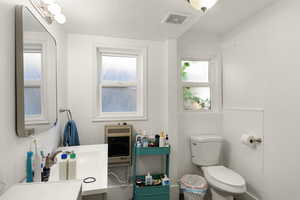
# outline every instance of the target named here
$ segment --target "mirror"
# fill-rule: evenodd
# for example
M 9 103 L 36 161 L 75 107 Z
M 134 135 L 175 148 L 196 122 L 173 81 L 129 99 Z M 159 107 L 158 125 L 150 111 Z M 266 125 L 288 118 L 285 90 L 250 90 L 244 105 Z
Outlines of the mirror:
M 15 26 L 16 33 L 16 54 L 16 72 L 16 129 L 17 135 L 23 137 L 46 131 L 55 125 L 57 120 L 57 52 L 55 39 L 38 20 L 26 6 L 16 6 L 16 28 Z

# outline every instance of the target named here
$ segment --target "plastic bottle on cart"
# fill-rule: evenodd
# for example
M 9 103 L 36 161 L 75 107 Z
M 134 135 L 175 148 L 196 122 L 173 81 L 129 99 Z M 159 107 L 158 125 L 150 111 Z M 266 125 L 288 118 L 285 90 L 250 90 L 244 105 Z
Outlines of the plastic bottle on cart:
M 151 174 L 150 176 L 150 172 L 148 172 L 147 176 L 145 178 L 145 185 L 149 185 L 147 186 L 152 185 L 153 180 Z
M 165 174 L 163 179 L 162 180 L 162 184 L 163 186 L 168 185 L 170 185 L 170 180 L 166 174 Z
M 159 146 L 160 147 L 165 147 L 165 143 L 166 139 L 165 141 L 165 135 L 164 131 L 161 131 L 160 135 Z

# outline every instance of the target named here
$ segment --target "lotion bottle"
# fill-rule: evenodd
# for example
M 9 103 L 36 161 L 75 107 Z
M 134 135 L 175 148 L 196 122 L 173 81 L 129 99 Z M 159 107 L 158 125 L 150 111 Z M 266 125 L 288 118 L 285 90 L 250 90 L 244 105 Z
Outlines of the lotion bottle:
M 70 159 L 68 159 L 68 180 L 71 180 L 76 179 L 77 175 L 77 162 L 76 155 L 73 151 L 70 155 Z

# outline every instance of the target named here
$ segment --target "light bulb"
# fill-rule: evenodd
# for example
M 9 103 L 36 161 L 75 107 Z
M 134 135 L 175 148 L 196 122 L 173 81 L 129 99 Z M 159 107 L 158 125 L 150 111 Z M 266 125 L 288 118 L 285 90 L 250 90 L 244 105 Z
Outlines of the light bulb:
M 201 10 L 204 12 L 213 7 L 218 1 L 219 0 L 187 0 L 192 6 L 192 7 L 196 9 Z
M 51 14 L 55 16 L 56 15 L 62 14 L 61 13 L 61 8 L 58 4 L 54 3 L 55 4 L 51 4 L 48 6 L 48 10 Z
M 62 14 L 57 14 L 59 15 L 55 15 L 54 18 L 59 24 L 64 24 L 66 21 L 66 17 Z
M 43 3 L 49 5 L 54 3 L 54 0 L 41 0 Z

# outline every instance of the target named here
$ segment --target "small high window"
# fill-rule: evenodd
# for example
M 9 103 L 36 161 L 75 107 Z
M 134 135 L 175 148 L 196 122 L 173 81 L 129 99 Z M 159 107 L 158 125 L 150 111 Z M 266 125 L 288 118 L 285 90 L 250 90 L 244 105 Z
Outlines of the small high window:
M 212 88 L 213 86 L 211 78 L 211 74 L 210 63 L 209 61 L 194 60 L 181 60 L 181 67 L 180 72 L 182 87 L 182 94 L 183 110 L 188 111 L 212 111 Z

